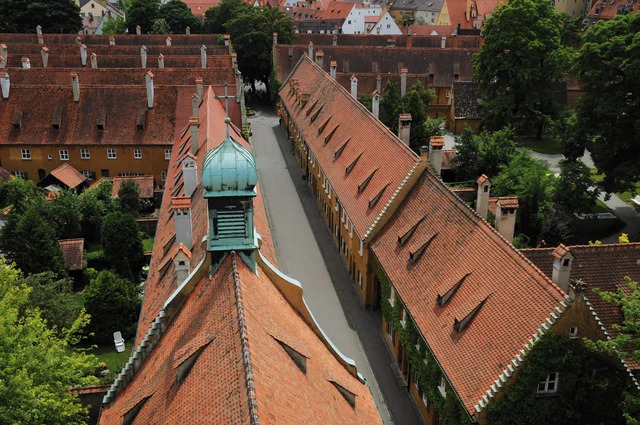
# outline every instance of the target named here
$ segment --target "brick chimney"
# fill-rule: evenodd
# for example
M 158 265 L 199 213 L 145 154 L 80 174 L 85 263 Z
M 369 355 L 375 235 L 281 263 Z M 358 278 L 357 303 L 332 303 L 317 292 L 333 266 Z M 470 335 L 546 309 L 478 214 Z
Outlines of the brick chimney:
M 446 48 L 446 42 L 447 38 L 446 36 L 442 36 L 441 43 L 441 47 L 442 49 Z
M 401 97 L 403 97 L 406 95 L 407 87 L 407 79 L 408 69 L 402 67 L 401 72 Z
M 380 94 L 382 92 L 381 89 L 381 77 L 379 74 L 376 78 L 376 91 Z
M 313 43 L 311 42 L 309 42 L 308 49 L 308 55 L 309 59 L 313 59 Z
M 330 74 L 331 78 L 335 80 L 337 75 L 337 62 L 335 61 L 331 61 L 330 64 Z
M 166 45 L 166 46 L 170 46 L 172 45 L 172 41 L 171 37 L 167 37 L 165 41 Z
M 158 68 L 162 69 L 166 67 L 165 66 L 164 55 L 160 53 L 158 56 Z
M 398 137 L 408 146 L 410 142 L 410 134 L 411 124 L 412 118 L 410 113 L 404 113 L 399 115 Z
M 338 45 L 337 40 L 338 42 L 337 37 L 337 35 L 333 35 L 332 42 L 333 42 L 333 46 L 337 46 Z
M 137 25 L 136 28 L 136 34 L 139 35 L 141 34 L 141 29 L 140 25 Z
M 98 68 L 97 61 L 97 54 L 94 52 L 93 51 L 90 57 L 91 68 L 93 69 L 97 69 Z
M 316 53 L 315 61 L 317 65 L 321 68 L 323 67 L 323 61 L 324 53 L 320 50 L 319 49 Z
M 41 52 L 41 56 L 43 68 L 47 68 L 48 64 L 49 53 L 49 49 L 46 47 L 42 47 Z
M 412 48 L 412 34 L 413 32 L 411 26 L 409 26 L 408 29 L 407 34 L 408 36 L 406 40 L 406 47 L 408 48 Z
M 557 248 L 555 248 L 552 254 L 554 260 L 552 274 L 552 279 L 563 291 L 568 292 L 572 263 L 574 258 L 567 247 L 561 243 Z
M 199 119 L 199 109 L 201 101 L 199 97 L 195 94 L 192 97 L 192 116 Z
M 76 45 L 80 46 L 82 44 L 82 40 L 79 36 L 77 37 L 76 37 L 75 41 Z
M 114 46 L 116 45 L 115 41 L 115 37 L 113 36 L 109 36 L 109 44 L 110 46 Z
M 141 65 L 142 68 L 147 68 L 147 49 L 145 45 L 144 45 L 140 47 Z
M 25 69 L 29 69 L 31 68 L 30 59 L 27 57 L 22 57 L 21 61 L 22 63 L 22 68 Z
M 201 78 L 196 78 L 195 83 L 196 81 L 196 93 L 198 97 L 202 100 L 203 100 L 203 79 Z
M 486 219 L 488 214 L 488 205 L 490 194 L 490 188 L 491 184 L 489 178 L 484 174 L 477 179 L 478 190 L 477 188 L 476 213 L 483 218 Z
M 201 55 L 201 67 L 203 68 L 207 68 L 207 49 L 205 45 L 203 44 L 200 49 Z
M 394 38 L 391 38 L 387 39 L 387 47 L 395 47 L 395 40 Z
M 195 156 L 190 154 L 186 156 L 182 161 L 183 181 L 184 195 L 191 197 L 197 188 L 198 182 L 197 164 L 196 163 Z
M 189 123 L 191 135 L 191 151 L 193 155 L 197 155 L 199 147 L 198 131 L 199 123 L 199 119 L 193 116 L 189 118 Z
M 73 94 L 74 102 L 78 103 L 80 99 L 80 93 L 79 78 L 77 73 L 71 73 L 71 81 Z
M 185 30 L 185 34 L 189 35 L 191 34 L 190 31 L 190 26 L 186 26 Z
M 379 93 L 376 89 L 372 94 L 372 113 L 376 119 L 379 119 L 379 107 L 380 97 Z
M 519 206 L 517 197 L 502 197 L 497 200 L 495 223 L 497 231 L 506 239 L 510 242 L 512 242 L 515 230 L 516 212 Z
M 81 62 L 82 66 L 86 66 L 87 60 L 87 48 L 85 44 L 81 44 L 80 46 L 80 50 Z
M 152 72 L 148 71 L 145 75 L 145 80 L 147 96 L 147 105 L 149 109 L 152 109 L 154 104 L 154 81 L 153 83 L 154 76 Z
M 186 280 L 190 273 L 190 266 L 192 255 L 191 251 L 182 244 L 180 244 L 175 254 L 173 259 L 174 263 L 174 267 L 176 274 L 177 285 L 180 285 Z
M 9 98 L 10 88 L 10 79 L 9 74 L 5 72 L 3 77 L 0 80 L 0 85 L 3 99 L 7 100 Z
M 350 79 L 351 83 L 351 95 L 355 98 L 357 99 L 358 97 L 358 81 L 355 75 L 356 74 L 352 75 Z
M 244 89 L 243 84 L 242 73 L 237 69 L 235 69 L 235 79 L 236 91 L 239 95 L 236 96 L 236 103 L 242 103 L 244 100 L 244 95 L 243 91 Z
M 189 249 L 193 248 L 192 224 L 191 219 L 191 199 L 188 197 L 173 197 L 172 199 L 171 206 L 174 212 L 174 223 L 176 235 L 176 243 L 185 245 L 185 247 Z
M 438 177 L 441 173 L 442 159 L 442 152 L 444 145 L 444 136 L 431 136 L 429 143 L 429 161 L 431 165 L 434 169 Z

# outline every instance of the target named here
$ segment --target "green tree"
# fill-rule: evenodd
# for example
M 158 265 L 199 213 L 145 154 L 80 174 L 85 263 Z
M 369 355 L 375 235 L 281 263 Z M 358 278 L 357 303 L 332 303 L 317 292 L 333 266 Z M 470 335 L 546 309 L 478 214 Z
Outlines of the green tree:
M 230 21 L 243 10 L 251 7 L 239 0 L 222 0 L 218 6 L 209 8 L 205 13 L 203 29 L 205 33 L 218 34 L 224 34 L 226 31 L 225 24 Z
M 132 0 L 127 10 L 126 19 L 126 26 L 130 34 L 136 34 L 136 26 L 139 25 L 142 33 L 149 33 L 152 29 L 154 22 L 157 17 L 160 4 L 160 0 Z
M 456 172 L 459 177 L 473 179 L 485 174 L 491 177 L 495 176 L 500 172 L 501 167 L 509 163 L 516 152 L 516 144 L 513 140 L 514 136 L 512 128 L 507 128 L 491 133 L 485 131 L 475 135 L 472 130 L 466 127 L 461 136 L 456 138 L 455 145 L 456 154 L 453 159 L 453 163 L 456 168 Z
M 398 128 L 398 118 L 401 100 L 397 83 L 396 78 L 391 78 L 383 89 L 383 92 L 380 99 L 380 120 L 393 132 L 397 134 Z
M 580 85 L 586 93 L 579 99 L 577 107 L 578 125 L 586 131 L 585 142 L 599 171 L 604 171 L 603 188 L 609 192 L 618 191 L 626 188 L 633 182 L 640 180 L 640 116 L 637 85 L 640 80 L 640 38 L 638 34 L 640 26 L 640 15 L 636 13 L 617 17 L 609 21 L 602 21 L 590 28 L 584 39 L 584 43 L 577 57 L 575 67 Z
M 113 342 L 113 333 L 120 330 L 125 338 L 132 337 L 135 333 L 138 315 L 141 305 L 140 290 L 138 286 L 108 270 L 103 270 L 90 283 L 84 291 L 86 309 L 92 318 L 89 328 L 97 342 Z
M 578 47 L 582 40 L 582 35 L 584 28 L 583 17 L 581 16 L 576 18 L 571 16 L 566 13 L 559 13 L 558 20 L 560 31 L 560 43 L 564 46 L 572 47 L 574 48 Z
M 165 19 L 161 18 L 157 18 L 153 23 L 150 33 L 157 34 L 172 34 L 171 28 L 170 28 Z
M 194 16 L 187 4 L 180 0 L 169 0 L 168 2 L 159 7 L 157 18 L 164 19 L 171 33 L 178 34 L 185 33 L 186 27 L 189 26 L 191 33 L 199 33 L 201 28 L 201 23 L 199 19 Z
M 123 212 L 129 213 L 134 215 L 138 215 L 140 208 L 140 192 L 139 187 L 136 181 L 132 180 L 126 180 L 122 182 L 122 183 L 118 191 L 118 199 L 120 203 L 120 206 Z
M 372 110 L 372 105 L 373 99 L 371 94 L 365 94 L 358 97 L 359 102 L 368 110 L 371 112 Z
M 51 220 L 56 226 L 57 234 L 58 238 L 63 239 L 80 237 L 81 233 L 82 212 L 80 200 L 76 192 L 72 190 L 63 190 L 48 204 L 43 205 L 40 210 L 48 212 Z
M 111 194 L 113 185 L 111 181 L 107 179 L 103 179 L 95 186 L 87 189 L 79 195 L 80 209 L 82 216 L 82 233 L 85 238 L 94 239 L 99 236 L 103 217 L 110 212 L 115 211 L 115 202 L 112 201 Z
M 418 154 L 420 150 L 420 147 L 428 143 L 426 136 L 424 123 L 426 122 L 428 105 L 435 97 L 433 90 L 424 88 L 419 81 L 412 85 L 401 100 L 400 105 L 400 113 L 410 113 L 412 118 L 412 124 L 410 134 L 410 147 Z
M 58 278 L 53 272 L 45 272 L 30 275 L 24 278 L 24 282 L 31 290 L 29 296 L 29 305 L 33 308 L 38 308 L 42 317 L 50 327 L 60 332 L 71 329 L 74 323 L 80 315 L 81 308 L 75 303 L 72 282 L 70 278 Z
M 103 34 L 124 34 L 126 29 L 126 21 L 122 18 L 117 16 L 107 20 L 104 24 L 102 28 Z
M 30 287 L 20 284 L 19 272 L 0 258 L 0 342 L 0 424 L 27 424 L 76 425 L 85 424 L 88 418 L 87 409 L 82 407 L 77 396 L 72 394 L 68 389 L 80 386 L 98 384 L 97 378 L 91 375 L 97 368 L 97 359 L 93 356 L 74 350 L 71 345 L 74 341 L 70 337 L 60 338 L 48 327 L 37 309 L 29 308 Z M 86 316 L 81 316 L 74 325 L 75 329 L 81 328 L 86 322 Z
M 82 29 L 82 22 L 80 16 L 80 10 L 77 4 L 72 0 L 40 0 L 36 1 L 28 0 L 0 0 L 0 33 L 35 33 L 37 24 L 41 26 L 44 33 L 76 33 Z
M 556 208 L 570 214 L 579 213 L 590 213 L 595 206 L 599 191 L 594 182 L 591 176 L 590 170 L 584 163 L 577 161 L 566 161 L 561 164 L 561 173 L 555 184 L 553 199 L 554 204 Z
M 138 226 L 133 216 L 119 212 L 112 212 L 105 217 L 103 221 L 101 234 L 104 253 L 107 262 L 122 276 L 139 276 L 141 270 L 144 264 L 144 255 L 142 242 Z
M 44 191 L 35 185 L 34 181 L 15 178 L 5 182 L 0 182 L 0 208 L 12 205 L 15 208 L 20 210 L 27 200 L 32 200 L 38 198 L 44 198 Z
M 425 140 L 430 140 L 431 137 L 436 136 L 443 136 L 443 128 L 444 118 L 433 118 L 427 117 L 424 123 L 424 134 Z
M 483 111 L 482 124 L 486 129 L 495 130 L 508 125 L 513 126 L 519 134 L 534 134 L 541 140 L 544 125 L 557 114 L 558 108 L 556 92 L 568 69 L 569 51 L 562 45 L 559 16 L 547 0 L 513 0 L 507 3 L 501 3 L 486 21 L 483 28 L 484 45 L 474 57 L 474 80 L 478 85 L 479 96 L 482 100 Z
M 16 263 L 25 274 L 37 273 L 51 271 L 61 276 L 65 274 L 65 266 L 63 254 L 57 238 L 55 226 L 43 219 L 40 210 L 31 204 L 23 213 L 14 210 L 10 213 L 6 224 L 0 231 L 0 250 L 9 258 Z
M 545 217 L 551 209 L 551 197 L 555 178 L 549 171 L 546 165 L 537 161 L 528 154 L 524 152 L 515 155 L 509 163 L 501 166 L 501 171 L 492 181 L 492 193 L 497 196 L 517 196 L 519 201 L 520 231 L 529 237 L 533 244 L 538 241 Z

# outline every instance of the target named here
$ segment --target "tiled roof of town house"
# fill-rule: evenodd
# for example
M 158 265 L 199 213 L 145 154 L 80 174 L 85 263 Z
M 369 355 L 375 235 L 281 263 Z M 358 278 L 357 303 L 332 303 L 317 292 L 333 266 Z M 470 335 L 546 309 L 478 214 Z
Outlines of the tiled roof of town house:
M 6 182 L 10 180 L 12 176 L 12 174 L 7 170 L 1 167 L 0 168 L 0 182 Z
M 306 89 L 311 96 L 302 110 L 290 90 L 291 84 L 286 80 L 280 92 L 280 96 L 321 168 L 327 177 L 341 204 L 346 211 L 360 237 L 364 239 L 387 203 L 417 166 L 420 159 L 413 151 L 367 110 L 341 86 L 307 57 L 303 56 L 289 78 L 298 80 L 298 90 Z M 366 179 L 367 184 L 361 188 Z
M 154 176 L 134 176 L 130 177 L 112 177 L 108 179 L 113 182 L 112 193 L 112 198 L 118 198 L 118 192 L 120 188 L 122 183 L 126 180 L 131 180 L 137 183 L 138 187 L 140 191 L 140 198 L 147 199 L 153 198 L 154 194 Z
M 72 34 L 54 34 L 44 33 L 43 37 L 45 45 L 70 44 L 84 44 L 88 46 L 97 45 L 109 45 L 111 37 L 114 39 L 116 46 L 125 45 L 132 45 L 136 46 L 165 45 L 167 36 L 158 34 L 141 34 L 143 35 L 132 34 L 98 35 Z M 199 46 L 203 44 L 208 46 L 217 44 L 218 34 L 171 34 L 172 46 L 192 45 Z M 11 33 L 0 33 L 0 42 L 8 45 L 15 44 L 39 44 L 37 35 L 33 33 L 29 34 Z
M 482 397 L 494 397 L 496 382 L 509 364 L 518 365 L 521 350 L 527 350 L 538 329 L 565 299 L 562 291 L 429 171 L 425 171 L 386 225 L 374 239 L 371 245 L 372 250 L 434 355 L 448 380 L 470 415 L 482 410 L 486 402 Z M 481 307 L 472 321 L 459 331 L 455 326 L 477 307 Z M 423 255 L 411 259 L 410 254 L 419 246 L 430 240 Z M 415 229 L 403 245 L 399 245 L 399 238 L 418 223 Z M 440 296 L 445 297 L 457 285 L 457 289 L 440 307 L 436 301 Z
M 454 116 L 455 119 L 479 119 L 480 115 L 478 109 L 478 99 L 477 86 L 475 83 L 468 81 L 453 81 L 453 88 Z
M 637 13 L 640 7 L 636 2 L 631 3 L 627 0 L 601 0 L 594 2 L 587 16 L 589 19 L 605 20 L 612 19 L 626 11 L 629 13 Z
M 99 57 L 114 56 L 136 56 L 140 59 L 141 48 L 144 46 L 149 59 L 155 59 L 159 54 L 163 54 L 167 58 L 174 56 L 195 57 L 200 57 L 202 45 L 181 46 L 151 45 L 147 46 L 142 43 L 139 45 L 118 45 L 114 46 L 104 45 L 86 45 L 88 58 L 92 53 L 96 53 Z M 18 55 L 29 56 L 32 61 L 31 66 L 39 66 L 40 61 L 34 60 L 35 56 L 40 56 L 43 48 L 47 47 L 50 59 L 56 57 L 75 57 L 80 65 L 80 46 L 73 44 L 53 44 L 49 46 L 38 44 L 24 44 L 6 43 L 9 55 Z M 229 52 L 227 47 L 214 44 L 205 45 L 208 58 L 220 58 L 225 57 L 230 58 Z
M 457 25 L 413 25 L 409 26 L 402 26 L 400 29 L 406 36 L 410 27 L 412 34 L 413 37 L 420 36 L 444 36 L 448 37 L 453 35 L 454 30 L 457 29 Z
M 332 46 L 335 35 L 337 46 L 348 46 L 365 48 L 378 47 L 388 47 L 389 40 L 393 40 L 396 47 L 433 48 L 440 48 L 441 44 L 441 36 L 428 36 L 416 35 L 409 37 L 406 35 L 386 35 L 369 34 L 366 36 L 355 34 L 339 34 L 299 33 L 292 45 L 281 45 L 285 47 L 298 46 L 307 46 L 310 41 L 316 46 Z M 447 48 L 479 48 L 483 39 L 479 35 L 447 37 Z M 446 28 L 444 25 L 440 28 Z
M 502 208 L 517 208 L 519 207 L 518 198 L 516 197 L 499 197 L 497 200 Z
M 396 0 L 391 7 L 391 10 L 410 10 L 419 11 L 440 12 L 444 4 L 444 0 Z
M 82 270 L 83 266 L 84 246 L 84 238 L 79 238 L 75 239 L 68 239 L 58 240 L 62 250 L 65 262 L 67 268 L 72 271 L 78 270 Z
M 354 6 L 354 3 L 350 2 L 336 1 L 331 1 L 326 8 L 322 9 L 316 11 L 314 15 L 314 19 L 322 19 L 329 20 L 334 19 L 338 19 L 345 20 Z
M 87 177 L 85 176 L 73 167 L 67 163 L 65 163 L 52 170 L 50 174 L 54 176 L 57 180 L 66 185 L 67 187 L 72 189 L 75 188 L 86 181 Z
M 132 55 L 128 56 L 114 55 L 102 55 L 97 57 L 97 64 L 99 68 L 141 68 L 141 59 L 140 55 Z M 165 56 L 165 68 L 201 68 L 201 56 Z M 48 64 L 48 68 L 70 68 L 82 66 L 79 53 L 77 56 L 58 56 L 50 55 Z M 223 56 L 216 56 L 211 58 L 207 57 L 207 68 L 215 68 L 226 67 L 230 58 Z M 22 55 L 13 55 L 10 51 L 7 66 L 9 68 L 20 68 L 22 65 Z M 40 67 L 42 62 L 40 54 L 33 54 L 30 59 L 33 67 Z M 147 63 L 148 68 L 158 68 L 157 56 L 147 56 Z

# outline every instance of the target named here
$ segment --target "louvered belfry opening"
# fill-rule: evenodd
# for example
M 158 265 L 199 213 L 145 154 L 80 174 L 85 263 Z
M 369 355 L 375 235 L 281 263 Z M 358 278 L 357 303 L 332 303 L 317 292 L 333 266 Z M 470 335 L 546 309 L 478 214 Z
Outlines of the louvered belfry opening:
M 244 238 L 246 234 L 246 227 L 244 210 L 224 210 L 218 211 L 217 236 L 220 238 Z
M 213 239 L 221 241 L 227 240 L 233 242 L 239 243 L 245 239 L 252 236 L 247 233 L 248 225 L 247 209 L 250 204 L 250 200 L 243 200 L 240 198 L 218 198 L 209 200 L 210 217 L 212 226 L 212 233 Z

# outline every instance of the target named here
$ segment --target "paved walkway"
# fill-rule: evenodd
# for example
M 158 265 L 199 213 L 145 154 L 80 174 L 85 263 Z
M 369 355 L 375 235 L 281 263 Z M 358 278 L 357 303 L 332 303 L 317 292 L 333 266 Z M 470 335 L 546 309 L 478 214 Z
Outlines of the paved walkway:
M 345 355 L 355 360 L 359 370 L 366 379 L 385 424 L 412 425 L 424 424 L 405 388 L 401 387 L 390 365 L 394 361 L 384 345 L 380 328 L 381 313 L 362 309 L 346 269 L 312 195 L 290 150 L 285 134 L 278 125 L 278 116 L 269 108 L 256 107 L 256 116 L 250 119 L 252 131 L 252 144 L 256 155 L 259 177 L 272 232 L 276 247 L 280 269 L 287 274 L 299 280 L 303 286 L 306 301 L 324 331 Z

